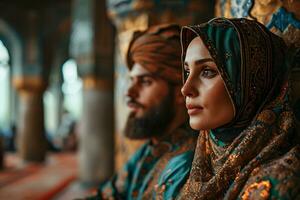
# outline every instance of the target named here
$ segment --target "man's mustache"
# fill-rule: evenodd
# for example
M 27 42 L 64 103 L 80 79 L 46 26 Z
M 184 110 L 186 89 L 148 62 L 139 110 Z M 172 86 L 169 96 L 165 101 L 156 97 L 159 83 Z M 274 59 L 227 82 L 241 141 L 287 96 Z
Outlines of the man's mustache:
M 145 108 L 145 106 L 134 99 L 131 98 L 127 100 L 126 103 L 128 106 L 132 106 L 136 107 Z

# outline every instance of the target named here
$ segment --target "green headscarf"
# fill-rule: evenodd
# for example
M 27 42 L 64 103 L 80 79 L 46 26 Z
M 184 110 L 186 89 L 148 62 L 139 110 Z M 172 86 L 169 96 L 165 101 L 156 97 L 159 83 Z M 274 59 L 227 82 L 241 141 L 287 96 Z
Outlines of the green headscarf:
M 291 141 L 294 136 L 293 127 L 293 113 L 290 108 L 288 98 L 289 85 L 287 80 L 291 66 L 287 59 L 287 49 L 283 40 L 269 31 L 260 23 L 245 19 L 233 19 L 217 18 L 200 25 L 183 27 L 181 32 L 182 54 L 182 61 L 184 61 L 187 48 L 190 42 L 196 37 L 201 37 L 217 66 L 235 109 L 235 117 L 231 122 L 209 132 L 201 131 L 199 137 L 190 178 L 183 191 L 181 199 L 217 199 L 225 197 L 225 199 L 235 199 L 239 196 L 248 195 L 248 186 L 251 174 L 255 168 L 265 169 L 265 164 L 272 159 L 280 160 L 282 155 L 286 155 L 295 160 L 300 159 L 295 157 L 293 152 L 299 152 L 299 147 L 293 145 Z M 265 176 L 275 177 L 277 170 L 269 170 Z M 183 67 L 183 78 L 186 79 L 185 72 Z M 300 165 L 294 167 L 300 170 Z M 266 184 L 271 188 L 273 184 Z M 278 180 L 279 185 L 282 180 Z

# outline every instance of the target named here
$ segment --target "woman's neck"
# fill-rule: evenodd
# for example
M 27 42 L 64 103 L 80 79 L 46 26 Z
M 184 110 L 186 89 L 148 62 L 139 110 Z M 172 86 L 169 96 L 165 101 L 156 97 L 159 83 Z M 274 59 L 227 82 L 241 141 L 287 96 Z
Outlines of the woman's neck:
M 229 144 L 240 134 L 243 129 L 244 128 L 216 128 L 218 129 L 213 129 L 209 131 L 209 135 L 216 145 L 223 147 L 227 146 Z

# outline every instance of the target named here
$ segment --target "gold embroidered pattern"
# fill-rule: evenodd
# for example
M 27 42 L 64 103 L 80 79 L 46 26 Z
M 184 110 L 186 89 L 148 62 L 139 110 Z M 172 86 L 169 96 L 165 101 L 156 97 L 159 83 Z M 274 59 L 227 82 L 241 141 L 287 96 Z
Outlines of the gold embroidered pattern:
M 276 118 L 276 116 L 274 112 L 270 110 L 265 110 L 261 112 L 258 117 L 258 120 L 269 125 L 273 124 L 275 122 Z
M 251 184 L 245 191 L 243 195 L 242 196 L 242 200 L 246 200 L 255 199 L 251 196 L 253 195 L 258 200 L 267 200 L 269 198 L 270 194 L 271 185 L 270 181 L 266 180 L 268 181 L 263 181 L 256 183 Z

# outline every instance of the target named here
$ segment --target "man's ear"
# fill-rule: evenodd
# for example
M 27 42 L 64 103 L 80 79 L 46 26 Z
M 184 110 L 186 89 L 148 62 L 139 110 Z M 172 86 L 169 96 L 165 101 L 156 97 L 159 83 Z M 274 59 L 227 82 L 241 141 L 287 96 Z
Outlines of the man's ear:
M 174 93 L 175 95 L 175 104 L 177 105 L 181 105 L 185 103 L 184 97 L 181 92 L 182 85 L 181 87 L 181 85 L 177 85 L 176 84 Z

